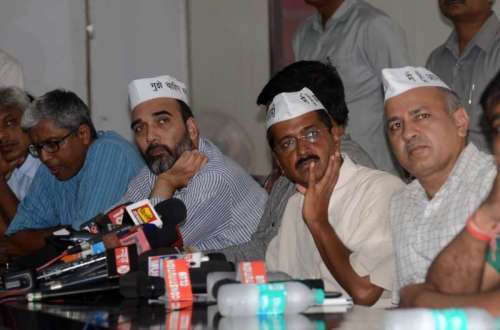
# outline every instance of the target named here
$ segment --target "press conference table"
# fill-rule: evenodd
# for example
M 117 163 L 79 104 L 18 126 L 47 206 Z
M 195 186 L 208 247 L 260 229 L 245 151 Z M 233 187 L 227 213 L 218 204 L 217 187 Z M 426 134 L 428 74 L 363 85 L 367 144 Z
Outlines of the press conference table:
M 155 304 L 149 305 L 144 301 L 122 299 L 118 295 L 110 294 L 97 296 L 90 296 L 83 299 L 35 303 L 10 302 L 0 305 L 0 327 L 12 329 L 157 329 L 235 329 L 239 330 L 250 329 L 301 329 L 305 327 L 312 329 L 383 329 L 382 322 L 385 311 L 356 306 L 344 313 L 332 311 L 309 314 L 291 316 L 287 318 L 263 322 L 256 319 L 236 319 L 222 318 L 217 311 L 217 306 L 197 303 L 190 309 L 168 312 L 164 306 Z

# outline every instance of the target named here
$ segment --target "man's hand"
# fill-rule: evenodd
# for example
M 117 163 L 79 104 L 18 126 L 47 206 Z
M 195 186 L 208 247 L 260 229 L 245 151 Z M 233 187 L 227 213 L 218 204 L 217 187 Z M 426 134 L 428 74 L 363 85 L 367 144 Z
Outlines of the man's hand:
M 420 283 L 418 284 L 414 284 L 408 285 L 404 287 L 400 290 L 400 299 L 399 306 L 409 308 L 418 306 L 418 301 L 421 296 L 427 292 L 432 291 L 432 285 L 425 283 Z
M 303 218 L 308 227 L 320 225 L 328 222 L 328 208 L 331 195 L 338 180 L 342 159 L 339 151 L 336 151 L 335 154 L 330 157 L 324 176 L 318 181 L 316 181 L 315 161 L 310 163 L 309 168 L 307 182 L 308 180 L 308 187 L 306 188 L 298 186 L 299 191 L 304 194 Z
M 184 152 L 170 169 L 159 175 L 150 197 L 159 197 L 163 199 L 170 198 L 174 193 L 178 189 L 186 186 L 193 176 L 208 162 L 208 158 L 198 150 L 192 150 Z

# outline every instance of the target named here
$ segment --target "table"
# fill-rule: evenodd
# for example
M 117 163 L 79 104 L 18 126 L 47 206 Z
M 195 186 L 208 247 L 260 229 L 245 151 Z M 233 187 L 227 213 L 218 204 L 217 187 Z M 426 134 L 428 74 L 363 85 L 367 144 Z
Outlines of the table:
M 0 305 L 0 326 L 9 328 L 26 329 L 116 329 L 124 330 L 135 329 L 233 329 L 241 330 L 266 328 L 275 330 L 284 329 L 382 329 L 382 322 L 385 311 L 356 306 L 345 313 L 328 311 L 288 316 L 284 318 L 269 318 L 265 319 L 249 318 L 223 318 L 218 313 L 216 304 L 196 303 L 193 308 L 175 311 L 167 311 L 165 306 L 155 304 L 151 305 L 142 300 L 123 299 L 117 294 L 111 293 L 104 295 L 96 295 L 83 298 L 38 303 L 10 302 Z

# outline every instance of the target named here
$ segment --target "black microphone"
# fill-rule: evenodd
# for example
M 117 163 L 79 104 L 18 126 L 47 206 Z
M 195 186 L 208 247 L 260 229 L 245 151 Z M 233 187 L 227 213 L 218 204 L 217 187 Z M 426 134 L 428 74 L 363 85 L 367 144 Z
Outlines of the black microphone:
M 171 198 L 158 203 L 155 207 L 155 209 L 158 213 L 163 223 L 162 228 L 154 228 L 153 225 L 144 225 L 144 231 L 152 249 L 176 245 L 175 243 L 182 240 L 178 226 L 186 219 L 187 211 L 185 204 L 179 199 L 175 198 Z

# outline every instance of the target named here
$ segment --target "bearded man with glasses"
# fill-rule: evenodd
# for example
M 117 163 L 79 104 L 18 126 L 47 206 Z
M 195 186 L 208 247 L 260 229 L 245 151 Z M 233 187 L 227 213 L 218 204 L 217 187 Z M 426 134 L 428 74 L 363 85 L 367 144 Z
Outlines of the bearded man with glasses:
M 26 254 L 44 245 L 44 238 L 52 233 L 57 226 L 71 226 L 78 229 L 81 224 L 114 205 L 125 192 L 129 182 L 144 165 L 142 158 L 134 146 L 114 132 L 97 132 L 92 122 L 88 108 L 80 98 L 72 92 L 63 90 L 54 90 L 36 99 L 24 113 L 21 122 L 22 128 L 28 132 L 31 142 L 28 149 L 31 155 L 40 159 L 43 164 L 38 171 L 27 195 L 19 205 L 17 212 L 6 232 L 8 237 L 2 246 L 7 248 L 7 254 L 12 255 Z
M 295 278 L 322 278 L 327 291 L 340 291 L 351 296 L 355 304 L 385 306 L 391 305 L 392 282 L 394 275 L 394 263 L 388 210 L 391 195 L 403 187 L 402 181 L 389 173 L 372 169 L 356 164 L 345 154 L 340 151 L 341 133 L 335 127 L 329 113 L 310 89 L 304 88 L 300 91 L 277 94 L 267 110 L 267 137 L 275 159 L 285 176 L 296 185 L 297 192 L 289 198 L 283 215 L 278 233 L 271 241 L 266 251 L 266 263 L 270 271 L 285 271 Z

